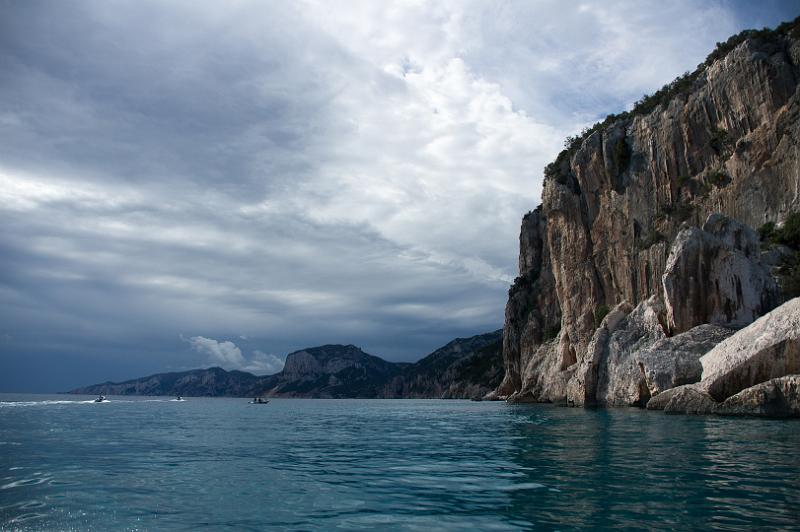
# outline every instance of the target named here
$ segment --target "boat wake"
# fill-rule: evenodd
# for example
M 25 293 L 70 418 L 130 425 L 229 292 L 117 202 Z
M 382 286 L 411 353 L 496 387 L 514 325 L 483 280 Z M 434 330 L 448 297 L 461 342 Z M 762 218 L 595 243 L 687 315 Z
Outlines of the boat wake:
M 94 404 L 95 400 L 45 400 L 41 401 L 0 401 L 0 408 L 9 407 L 22 407 L 39 406 L 62 405 L 90 404 Z
M 30 401 L 0 401 L 0 408 L 38 407 L 43 406 L 70 405 L 94 405 L 114 403 L 150 403 L 154 402 L 158 403 L 171 402 L 184 402 L 176 399 L 149 399 L 139 400 L 117 399 L 109 399 L 107 398 L 99 402 L 95 399 L 83 400 L 52 400 Z

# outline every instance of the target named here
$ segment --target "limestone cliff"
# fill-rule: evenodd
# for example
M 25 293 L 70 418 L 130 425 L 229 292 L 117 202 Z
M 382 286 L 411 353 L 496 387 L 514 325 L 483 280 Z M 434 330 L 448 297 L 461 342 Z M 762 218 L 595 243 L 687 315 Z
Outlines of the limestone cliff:
M 711 324 L 717 342 L 776 306 L 782 298 L 766 266 L 761 264 L 759 241 L 751 229 L 769 222 L 781 223 L 800 206 L 800 20 L 770 30 L 744 32 L 723 44 L 696 70 L 637 103 L 633 111 L 611 117 L 567 142 L 567 148 L 545 170 L 542 204 L 523 218 L 520 239 L 519 276 L 511 287 L 505 313 L 503 345 L 505 377 L 495 396 L 530 401 L 570 401 L 580 404 L 644 404 L 658 386 L 652 376 L 661 371 L 658 381 L 685 384 L 687 379 L 699 380 L 699 357 L 706 348 L 694 327 Z M 683 362 L 670 365 L 680 374 L 663 374 L 664 361 L 654 358 L 653 343 L 687 347 L 675 356 Z M 645 338 L 647 345 L 629 345 Z M 694 377 L 683 374 L 693 367 Z

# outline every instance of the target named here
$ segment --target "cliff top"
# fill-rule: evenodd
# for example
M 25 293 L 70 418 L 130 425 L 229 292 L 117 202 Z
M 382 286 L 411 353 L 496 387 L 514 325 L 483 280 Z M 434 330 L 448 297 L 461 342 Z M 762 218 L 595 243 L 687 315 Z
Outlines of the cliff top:
M 556 178 L 563 170 L 564 166 L 587 138 L 596 132 L 601 131 L 637 116 L 647 115 L 662 105 L 666 105 L 675 98 L 687 95 L 711 65 L 724 58 L 732 51 L 746 41 L 755 41 L 768 46 L 778 45 L 782 39 L 789 37 L 795 39 L 800 38 L 800 16 L 793 20 L 782 23 L 774 29 L 766 28 L 745 30 L 729 38 L 724 42 L 718 42 L 715 48 L 693 72 L 686 72 L 651 95 L 646 94 L 634 103 L 632 110 L 606 116 L 604 120 L 586 128 L 576 135 L 567 137 L 564 142 L 564 148 L 557 156 L 555 160 L 546 166 L 544 170 L 545 178 Z

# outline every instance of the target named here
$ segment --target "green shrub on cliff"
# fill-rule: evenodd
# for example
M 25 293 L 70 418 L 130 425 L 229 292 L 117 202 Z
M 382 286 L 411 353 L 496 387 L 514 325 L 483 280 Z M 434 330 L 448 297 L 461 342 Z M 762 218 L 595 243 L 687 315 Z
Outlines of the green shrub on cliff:
M 609 312 L 609 307 L 605 304 L 600 304 L 595 308 L 594 315 L 594 323 L 595 329 L 599 327 L 605 317 Z
M 666 217 L 673 217 L 680 222 L 688 220 L 692 215 L 695 208 L 693 204 L 684 202 L 680 200 L 676 200 L 675 204 L 667 204 L 662 206 L 662 211 L 661 218 Z
M 722 171 L 716 170 L 711 172 L 707 175 L 707 179 L 709 183 L 718 188 L 722 188 L 730 183 L 730 177 Z
M 533 284 L 536 280 L 538 276 L 531 272 L 529 273 L 521 275 L 515 278 L 512 284 L 509 288 L 508 294 L 510 298 L 514 293 L 521 291 L 529 289 Z
M 780 272 L 780 285 L 782 294 L 787 300 L 796 297 L 800 297 L 800 261 L 791 266 L 784 266 Z
M 774 231 L 774 237 L 776 242 L 790 247 L 796 250 L 800 250 L 800 213 L 792 213 L 787 217 L 782 226 Z
M 731 37 L 723 43 L 717 43 L 716 49 L 692 72 L 686 72 L 651 95 L 646 94 L 635 103 L 632 110 L 616 114 L 608 114 L 604 120 L 584 129 L 580 134 L 565 138 L 564 149 L 558 155 L 555 161 L 547 165 L 544 172 L 545 176 L 555 179 L 561 183 L 565 183 L 567 177 L 561 170 L 561 163 L 570 158 L 579 148 L 585 139 L 597 131 L 602 131 L 614 122 L 650 113 L 660 105 L 669 103 L 673 98 L 687 94 L 704 71 L 715 61 L 724 57 L 741 43 L 750 38 L 777 43 L 782 36 L 788 35 L 794 38 L 800 38 L 800 16 L 791 21 L 783 23 L 773 30 L 766 28 L 759 30 L 745 30 Z M 712 148 L 716 142 L 721 149 L 717 152 L 722 154 L 728 142 L 727 132 L 714 140 L 712 135 Z
M 769 242 L 771 241 L 775 231 L 775 223 L 770 221 L 771 222 L 767 222 L 758 228 L 759 237 L 762 242 Z
M 758 230 L 761 241 L 771 244 L 779 244 L 787 246 L 796 250 L 800 250 L 800 213 L 790 213 L 779 228 L 774 222 L 768 222 L 759 227 Z
M 779 267 L 777 272 L 782 294 L 787 299 L 800 296 L 800 213 L 790 213 L 779 228 L 774 222 L 768 222 L 759 227 L 758 231 L 761 241 L 770 244 L 778 244 L 786 246 L 795 250 L 794 256 L 785 259 L 783 264 Z
M 726 155 L 730 149 L 730 140 L 728 131 L 716 127 L 711 133 L 709 142 L 712 149 L 719 155 Z

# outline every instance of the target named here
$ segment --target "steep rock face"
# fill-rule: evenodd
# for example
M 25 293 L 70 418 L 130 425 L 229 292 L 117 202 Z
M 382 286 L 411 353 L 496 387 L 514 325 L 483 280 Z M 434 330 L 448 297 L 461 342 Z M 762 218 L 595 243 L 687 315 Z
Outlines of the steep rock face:
M 520 273 L 509 291 L 509 299 L 506 306 L 503 334 L 503 355 L 505 376 L 497 392 L 499 396 L 505 397 L 522 390 L 524 369 L 542 358 L 539 347 L 557 335 L 560 327 L 560 314 L 557 300 L 555 296 L 553 274 L 542 265 L 550 264 L 548 247 L 544 244 L 546 221 L 543 217 L 541 207 L 523 217 L 520 238 L 520 254 L 519 267 Z M 575 360 L 565 360 L 566 366 L 571 365 Z M 567 359 L 572 355 L 567 352 Z
M 656 297 L 651 297 L 629 312 L 630 306 L 626 303 L 620 304 L 607 315 L 589 343 L 587 355 L 574 371 L 574 375 L 567 385 L 567 402 L 574 406 L 645 406 L 652 397 L 666 390 L 679 386 L 700 381 L 702 370 L 700 358 L 716 344 L 734 333 L 732 329 L 706 324 L 672 337 L 667 337 L 659 318 L 663 313 L 663 306 Z
M 679 333 L 705 323 L 741 327 L 746 325 L 775 306 L 778 300 L 778 290 L 776 282 L 761 262 L 761 255 L 758 235 L 751 228 L 719 214 L 711 214 L 702 229 L 690 226 L 679 232 L 671 249 L 663 276 L 663 283 L 667 322 L 671 330 Z
M 599 366 L 596 396 L 598 405 L 611 406 L 644 406 L 651 397 L 645 376 L 645 371 L 638 356 L 639 351 L 666 337 L 659 317 L 663 312 L 663 304 L 654 296 L 640 303 L 622 322 L 610 337 L 606 349 L 606 355 Z
M 763 316 L 753 323 L 717 345 L 700 359 L 703 369 L 701 387 L 717 400 L 721 401 L 744 389 L 772 378 L 800 372 L 800 298 L 795 298 Z
M 571 370 L 562 368 L 562 361 L 559 355 L 562 335 L 538 345 L 531 355 L 526 357 L 525 365 L 522 370 L 523 379 L 521 390 L 514 393 L 507 399 L 511 402 L 550 402 L 563 403 L 566 399 L 566 387 L 571 374 Z
M 592 132 L 573 145 L 547 168 L 541 206 L 523 220 L 520 254 L 520 277 L 509 292 L 504 331 L 504 354 L 506 375 L 497 395 L 525 394 L 535 400 L 548 400 L 552 393 L 541 393 L 545 388 L 561 388 L 560 382 L 587 376 L 577 374 L 597 356 L 590 347 L 601 311 L 625 301 L 635 306 L 655 295 L 664 300 L 662 276 L 667 267 L 669 246 L 685 223 L 698 226 L 716 211 L 752 227 L 783 219 L 791 212 L 800 210 L 800 91 L 800 42 L 785 31 L 748 38 L 697 74 L 690 86 L 645 113 L 628 115 Z M 557 349 L 546 331 L 560 324 Z M 746 322 L 742 304 L 733 313 L 736 322 Z M 673 333 L 686 331 L 698 323 L 687 320 Z M 724 247 L 737 249 L 737 243 L 718 236 Z M 738 248 L 747 259 L 753 250 Z M 670 300 L 674 311 L 681 305 Z
M 609 344 L 612 336 L 624 321 L 627 314 L 631 312 L 631 307 L 626 301 L 618 305 L 605 316 L 589 342 L 586 354 L 576 365 L 567 384 L 567 402 L 574 406 L 592 406 L 597 404 L 597 393 L 600 368 L 608 358 Z

